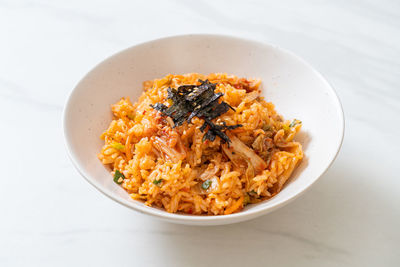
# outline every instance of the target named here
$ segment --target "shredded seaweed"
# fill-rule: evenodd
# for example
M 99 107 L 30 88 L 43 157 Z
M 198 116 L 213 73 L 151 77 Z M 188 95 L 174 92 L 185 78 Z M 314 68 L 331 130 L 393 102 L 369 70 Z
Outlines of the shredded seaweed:
M 223 93 L 215 93 L 216 85 L 215 83 L 211 83 L 207 80 L 203 81 L 199 79 L 200 85 L 184 85 L 180 86 L 176 89 L 171 87 L 167 89 L 168 94 L 167 101 L 170 105 L 169 106 L 159 103 L 150 106 L 156 110 L 160 111 L 163 115 L 171 117 L 174 123 L 174 127 L 181 126 L 186 120 L 189 124 L 193 118 L 196 117 L 204 119 L 204 124 L 199 128 L 203 133 L 207 128 L 207 130 L 203 137 L 203 141 L 207 140 L 214 141 L 218 135 L 224 143 L 230 143 L 231 141 L 224 131 L 238 128 L 242 126 L 241 124 L 233 125 L 228 125 L 224 122 L 216 125 L 212 120 L 227 112 L 230 109 L 235 110 L 230 105 L 223 101 L 219 102 L 219 100 L 223 95 Z

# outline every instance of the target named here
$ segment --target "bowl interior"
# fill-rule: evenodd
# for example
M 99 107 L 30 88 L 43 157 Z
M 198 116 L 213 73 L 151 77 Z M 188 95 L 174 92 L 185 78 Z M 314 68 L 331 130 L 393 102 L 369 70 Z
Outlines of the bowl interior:
M 75 166 L 87 180 L 106 195 L 127 206 L 142 212 L 149 213 L 173 222 L 193 224 L 224 224 L 252 218 L 272 210 L 298 195 L 319 178 L 335 158 L 343 138 L 343 115 L 339 101 L 333 90 L 323 77 L 305 62 L 287 51 L 273 46 L 232 37 L 208 35 L 187 35 L 156 40 L 132 47 L 109 58 L 98 65 L 82 79 L 71 94 L 64 111 L 64 129 L 68 151 Z M 114 183 L 108 169 L 101 164 L 97 157 L 103 143 L 99 136 L 108 126 L 112 118 L 110 109 L 110 105 L 116 102 L 122 97 L 129 96 L 134 102 L 142 92 L 142 81 L 162 77 L 170 73 L 180 74 L 194 72 L 206 74 L 214 72 L 223 72 L 239 76 L 261 78 L 264 97 L 275 104 L 277 111 L 287 119 L 297 118 L 303 121 L 303 127 L 296 139 L 303 144 L 305 157 L 281 192 L 272 199 L 253 205 L 247 206 L 242 212 L 226 216 L 196 216 L 168 213 L 158 209 L 148 207 L 139 202 L 131 200 L 128 194 L 119 186 Z

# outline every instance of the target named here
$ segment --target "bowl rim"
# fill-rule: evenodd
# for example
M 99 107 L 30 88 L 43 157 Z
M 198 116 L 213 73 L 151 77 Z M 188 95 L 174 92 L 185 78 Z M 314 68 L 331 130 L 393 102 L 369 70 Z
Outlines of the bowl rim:
M 101 61 L 93 67 L 80 79 L 69 93 L 64 105 L 62 116 L 62 129 L 64 137 L 64 143 L 68 156 L 76 169 L 82 177 L 104 195 L 124 206 L 144 214 L 151 215 L 166 221 L 183 224 L 213 225 L 233 223 L 255 218 L 273 211 L 289 203 L 300 196 L 316 182 L 320 177 L 326 173 L 336 159 L 343 144 L 345 129 L 345 118 L 342 104 L 337 93 L 331 83 L 318 71 L 309 63 L 289 50 L 280 47 L 276 45 L 244 37 L 222 34 L 196 33 L 194 34 L 183 34 L 175 35 L 154 39 L 136 44 L 114 53 Z M 74 93 L 81 82 L 100 65 L 123 53 L 136 47 L 142 46 L 177 38 L 185 38 L 196 37 L 219 38 L 230 39 L 234 41 L 243 41 L 279 50 L 294 58 L 303 64 L 311 70 L 323 81 L 324 81 L 331 92 L 331 97 L 336 107 L 335 111 L 339 117 L 340 135 L 336 150 L 329 160 L 329 164 L 310 182 L 294 194 L 284 198 L 272 206 L 258 210 L 239 211 L 241 212 L 226 215 L 190 215 L 175 213 L 169 213 L 165 211 L 159 212 L 155 212 L 159 209 L 140 206 L 134 201 L 130 201 L 120 198 L 115 197 L 106 190 L 81 168 L 72 151 L 68 136 L 66 123 L 69 109 L 71 108 L 71 103 Z

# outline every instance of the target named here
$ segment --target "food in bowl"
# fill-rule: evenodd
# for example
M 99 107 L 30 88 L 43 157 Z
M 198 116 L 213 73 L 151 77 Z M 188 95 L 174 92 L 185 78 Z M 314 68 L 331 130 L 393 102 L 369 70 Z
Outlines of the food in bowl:
M 291 121 L 285 120 L 276 112 L 273 104 L 264 100 L 260 95 L 260 80 L 241 78 L 231 75 L 216 73 L 205 75 L 192 73 L 181 75 L 168 75 L 162 78 L 144 82 L 144 92 L 136 103 L 132 104 L 127 96 L 111 106 L 114 118 L 107 129 L 101 136 L 105 143 L 98 156 L 102 163 L 110 167 L 116 183 L 121 185 L 130 195 L 132 199 L 144 201 L 146 205 L 162 208 L 171 213 L 181 212 L 191 214 L 226 215 L 240 211 L 248 204 L 263 201 L 279 193 L 302 158 L 303 152 L 301 144 L 293 140 L 296 134 L 301 128 L 302 122 L 296 119 Z

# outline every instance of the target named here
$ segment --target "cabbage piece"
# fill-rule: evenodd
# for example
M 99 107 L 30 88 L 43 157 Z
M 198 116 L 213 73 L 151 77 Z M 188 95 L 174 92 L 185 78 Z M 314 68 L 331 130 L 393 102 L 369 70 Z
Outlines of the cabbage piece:
M 234 135 L 233 134 L 229 134 L 230 141 L 231 141 L 229 145 L 228 144 L 224 144 L 223 143 L 222 148 L 224 152 L 232 162 L 236 163 L 239 157 L 240 160 L 240 158 L 250 163 L 254 169 L 255 172 L 258 173 L 265 169 L 266 169 L 267 165 L 263 159 L 256 154 L 254 150 L 250 148 L 246 145 L 238 138 Z

